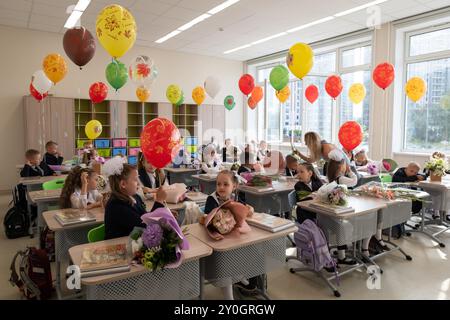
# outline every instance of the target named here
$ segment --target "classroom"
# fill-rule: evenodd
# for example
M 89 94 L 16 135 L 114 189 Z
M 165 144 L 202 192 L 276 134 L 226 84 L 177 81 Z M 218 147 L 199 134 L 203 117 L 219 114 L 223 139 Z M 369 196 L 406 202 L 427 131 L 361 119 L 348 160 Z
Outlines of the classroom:
M 0 189 L 0 300 L 192 300 L 291 300 L 450 300 L 450 73 L 450 0 L 343 0 L 323 1 L 283 0 L 0 0 L 1 68 L 4 80 L 0 88 L 0 142 L 2 146 Z M 206 316 L 211 305 L 180 304 L 175 314 Z M 228 312 L 264 314 L 271 306 L 229 305 Z

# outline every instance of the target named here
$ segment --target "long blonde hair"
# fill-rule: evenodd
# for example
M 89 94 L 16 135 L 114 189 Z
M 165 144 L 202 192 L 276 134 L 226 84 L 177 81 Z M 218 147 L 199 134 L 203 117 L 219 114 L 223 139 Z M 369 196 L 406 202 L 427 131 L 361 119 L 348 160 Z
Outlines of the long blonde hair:
M 305 143 L 309 150 L 310 156 L 312 162 L 315 162 L 321 159 L 322 155 L 322 151 L 321 138 L 318 133 L 314 132 L 307 132 L 304 137 Z

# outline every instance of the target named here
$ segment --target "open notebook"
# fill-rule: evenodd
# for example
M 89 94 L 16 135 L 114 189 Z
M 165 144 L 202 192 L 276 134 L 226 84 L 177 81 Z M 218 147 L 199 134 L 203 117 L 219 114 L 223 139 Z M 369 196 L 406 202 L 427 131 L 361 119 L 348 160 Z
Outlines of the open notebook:
M 338 206 L 315 201 L 308 204 L 310 205 L 308 206 L 320 209 L 322 211 L 339 214 L 346 213 L 350 213 L 355 211 L 356 210 L 352 207 L 348 206 Z
M 69 209 L 56 213 L 55 215 L 55 219 L 63 226 L 65 226 L 79 224 L 96 221 L 96 219 L 95 215 L 91 212 L 84 210 L 73 209 Z
M 292 221 L 274 216 L 269 214 L 263 213 L 254 213 L 251 218 L 247 218 L 246 220 L 248 224 L 267 231 L 273 232 L 277 232 L 286 229 L 295 225 L 296 224 Z
M 123 244 L 109 245 L 98 247 L 84 249 L 82 256 L 80 268 L 81 274 L 82 277 L 86 277 L 121 272 L 129 271 L 130 269 L 128 255 L 127 246 L 124 242 Z

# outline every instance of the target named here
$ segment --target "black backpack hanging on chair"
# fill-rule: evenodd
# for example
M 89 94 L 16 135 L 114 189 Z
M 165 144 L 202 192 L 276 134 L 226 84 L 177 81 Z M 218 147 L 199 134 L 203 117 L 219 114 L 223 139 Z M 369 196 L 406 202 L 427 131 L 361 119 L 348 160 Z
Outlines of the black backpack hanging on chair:
M 13 206 L 8 210 L 5 216 L 3 221 L 5 233 L 7 238 L 13 239 L 29 235 L 29 228 L 28 207 L 26 197 L 26 187 L 19 183 L 12 191 L 13 195 L 13 200 L 10 204 L 10 206 L 13 202 Z

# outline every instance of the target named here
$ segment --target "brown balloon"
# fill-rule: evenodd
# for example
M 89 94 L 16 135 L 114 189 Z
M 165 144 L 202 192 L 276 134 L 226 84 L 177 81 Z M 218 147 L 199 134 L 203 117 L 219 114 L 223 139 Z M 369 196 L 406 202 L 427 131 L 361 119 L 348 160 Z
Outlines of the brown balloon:
M 89 62 L 93 57 L 95 53 L 96 47 L 95 40 L 90 32 L 86 28 L 82 27 L 69 29 L 65 32 L 63 40 L 63 46 L 66 53 L 69 58 L 77 65 L 81 68 Z

